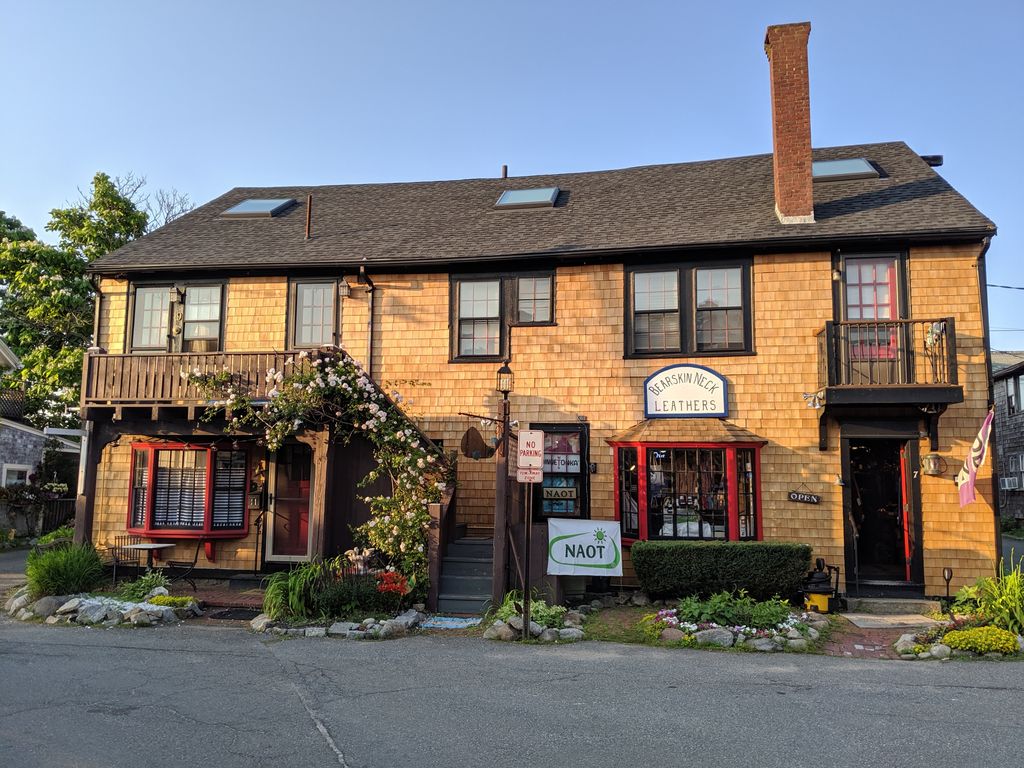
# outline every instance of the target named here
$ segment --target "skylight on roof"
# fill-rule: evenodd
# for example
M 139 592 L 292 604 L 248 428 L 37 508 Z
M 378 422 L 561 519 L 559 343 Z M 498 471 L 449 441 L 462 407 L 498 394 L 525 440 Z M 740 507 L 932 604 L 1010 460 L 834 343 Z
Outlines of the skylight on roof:
M 560 191 L 558 187 L 539 188 L 518 190 L 505 190 L 495 204 L 496 208 L 552 207 Z
M 814 180 L 841 180 L 871 178 L 878 178 L 879 174 L 876 168 L 864 158 L 844 159 L 812 162 L 812 176 Z
M 286 210 L 297 203 L 294 199 L 288 198 L 286 199 L 246 199 L 220 214 L 227 217 L 273 217 Z

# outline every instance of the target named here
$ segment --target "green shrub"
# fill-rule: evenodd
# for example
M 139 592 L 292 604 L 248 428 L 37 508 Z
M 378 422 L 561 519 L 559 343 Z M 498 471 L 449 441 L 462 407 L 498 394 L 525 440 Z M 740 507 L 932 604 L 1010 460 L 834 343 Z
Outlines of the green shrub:
M 39 537 L 37 541 L 37 545 L 46 545 L 58 539 L 66 538 L 70 539 L 74 537 L 74 530 L 73 526 L 65 525 Z
M 394 611 L 396 602 L 394 595 L 381 594 L 378 590 L 378 582 L 374 575 L 370 574 L 345 575 L 345 576 L 325 584 L 314 596 L 314 608 L 317 613 L 328 618 L 362 618 Z
M 810 545 L 790 543 L 660 541 L 635 542 L 631 549 L 633 565 L 642 589 L 654 597 L 707 596 L 724 591 L 745 590 L 752 598 L 764 600 L 777 596 L 789 597 L 798 593 L 811 565 L 811 549 Z
M 787 602 L 776 598 L 764 601 L 756 601 L 743 590 L 736 594 L 723 591 L 714 594 L 704 601 L 692 596 L 680 600 L 676 614 L 679 620 L 696 624 L 710 622 L 723 626 L 745 626 L 765 629 L 774 627 L 789 617 L 791 608 Z
M 39 552 L 29 552 L 26 568 L 26 577 L 31 594 L 36 598 L 48 595 L 62 595 L 88 591 L 103 577 L 103 568 L 101 560 L 91 544 L 72 545 Z
M 530 619 L 539 625 L 551 628 L 563 628 L 564 613 L 568 610 L 563 606 L 557 605 L 549 605 L 534 593 L 531 598 L 530 609 Z M 522 614 L 522 591 L 515 590 L 506 594 L 502 603 L 495 612 L 496 618 L 506 622 L 513 616 Z
M 1012 632 L 993 626 L 987 626 L 961 630 L 956 630 L 945 633 L 942 642 L 951 648 L 979 653 L 996 652 L 1009 655 L 1017 653 L 1019 649 L 1016 635 Z
M 185 608 L 195 602 L 194 598 L 186 596 L 157 595 L 150 598 L 147 602 L 153 605 L 170 607 L 175 608 Z
M 964 587 L 958 591 L 953 607 L 954 611 L 964 613 L 976 613 L 988 618 L 995 625 L 1016 634 L 1024 634 L 1024 573 L 1018 560 L 1012 570 L 999 576 L 982 578 L 973 585 Z
M 338 557 L 326 561 L 305 563 L 290 570 L 271 574 L 266 583 L 263 611 L 273 620 L 288 619 L 308 619 L 320 617 L 350 617 L 356 614 L 394 612 L 408 596 L 391 593 L 381 593 L 378 587 L 379 580 L 375 574 L 351 574 L 348 560 Z
M 154 570 L 144 574 L 134 581 L 122 583 L 118 591 L 119 597 L 124 600 L 134 602 L 142 601 L 149 592 L 158 587 L 167 588 L 171 583 L 161 570 Z

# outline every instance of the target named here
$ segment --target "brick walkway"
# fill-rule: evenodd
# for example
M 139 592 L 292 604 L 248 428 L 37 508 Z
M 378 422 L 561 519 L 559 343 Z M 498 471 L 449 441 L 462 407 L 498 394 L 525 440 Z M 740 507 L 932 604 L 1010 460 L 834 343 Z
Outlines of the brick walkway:
M 229 588 L 225 586 L 209 586 L 199 583 L 197 591 L 192 594 L 186 584 L 185 590 L 176 590 L 176 592 L 185 595 L 193 594 L 207 608 L 224 608 L 233 607 L 258 609 L 262 607 L 263 601 L 263 591 L 259 589 L 239 590 Z
M 837 616 L 829 639 L 822 649 L 824 653 L 835 656 L 859 658 L 894 659 L 899 658 L 892 646 L 901 635 L 915 630 L 906 628 L 898 629 L 866 629 L 858 628 L 841 616 Z

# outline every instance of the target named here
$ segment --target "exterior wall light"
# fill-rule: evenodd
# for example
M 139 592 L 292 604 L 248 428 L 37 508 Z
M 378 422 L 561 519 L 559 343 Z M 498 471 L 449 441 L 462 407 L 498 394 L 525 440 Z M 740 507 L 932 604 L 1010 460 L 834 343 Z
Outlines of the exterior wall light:
M 942 476 L 945 472 L 947 468 L 947 464 L 944 458 L 937 453 L 927 453 L 921 459 L 921 463 L 923 474 L 931 476 Z
M 506 400 L 508 396 L 513 390 L 514 382 L 514 376 L 512 371 L 506 360 L 497 371 L 496 382 L 496 391 L 502 394 Z
M 338 287 L 338 291 L 340 297 L 347 298 L 351 295 L 351 287 L 344 278 L 342 279 Z

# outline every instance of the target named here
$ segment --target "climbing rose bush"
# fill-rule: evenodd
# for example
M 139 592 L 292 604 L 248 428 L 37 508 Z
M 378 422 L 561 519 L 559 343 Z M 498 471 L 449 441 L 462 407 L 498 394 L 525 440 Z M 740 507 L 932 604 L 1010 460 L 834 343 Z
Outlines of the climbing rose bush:
M 285 361 L 285 370 L 269 369 L 266 374 L 267 399 L 255 402 L 234 373 L 181 370 L 181 377 L 188 380 L 211 402 L 203 417 L 207 421 L 223 413 L 227 415 L 229 431 L 256 431 L 270 451 L 278 450 L 287 438 L 304 431 L 328 430 L 332 443 L 345 444 L 356 434 L 364 435 L 373 446 L 377 467 L 360 482 L 363 487 L 385 476 L 392 485 L 392 494 L 362 497 L 371 509 L 371 519 L 356 532 L 409 580 L 410 588 L 425 587 L 427 574 L 426 532 L 429 526 L 428 504 L 440 501 L 443 491 L 453 480 L 453 468 L 441 451 L 426 438 L 400 407 L 400 393 L 385 394 L 354 359 L 343 351 L 313 353 L 301 352 Z

